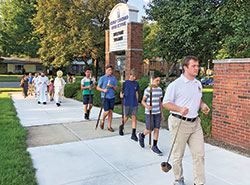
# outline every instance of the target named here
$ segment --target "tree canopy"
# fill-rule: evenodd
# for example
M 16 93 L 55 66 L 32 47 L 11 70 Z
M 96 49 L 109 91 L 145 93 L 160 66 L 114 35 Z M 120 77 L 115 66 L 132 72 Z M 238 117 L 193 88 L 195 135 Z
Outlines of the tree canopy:
M 51 65 L 57 68 L 69 65 L 73 60 L 84 61 L 88 66 L 87 61 L 91 58 L 98 61 L 104 62 L 105 40 L 105 30 L 108 29 L 108 16 L 113 7 L 119 2 L 123 2 L 124 1 L 110 0 L 101 1 L 95 0 L 88 0 L 84 1 L 80 0 L 37 0 L 37 16 L 31 21 L 36 28 L 35 32 L 41 36 L 41 47 L 38 52 L 42 61 L 48 66 Z
M 249 57 L 249 44 L 250 40 L 249 35 L 250 28 L 249 21 L 249 1 L 245 0 L 214 0 L 210 1 L 204 0 L 197 1 L 181 0 L 152 0 L 146 9 L 146 19 L 152 22 L 151 25 L 145 25 L 144 38 L 146 43 L 144 50 L 144 56 L 152 57 L 150 53 L 153 51 L 157 51 L 157 55 L 167 61 L 175 62 L 187 55 L 195 55 L 200 59 L 201 65 L 206 66 L 208 61 L 216 58 L 217 57 Z M 152 36 L 152 32 L 154 35 L 153 41 L 147 42 Z
M 29 20 L 33 18 L 33 16 L 36 12 L 34 6 L 37 2 L 34 0 L 1 0 L 0 3 L 0 51 L 1 55 L 8 56 L 12 56 L 12 55 L 24 57 L 37 57 L 37 51 L 39 47 L 38 43 L 38 39 L 33 33 L 33 27 Z

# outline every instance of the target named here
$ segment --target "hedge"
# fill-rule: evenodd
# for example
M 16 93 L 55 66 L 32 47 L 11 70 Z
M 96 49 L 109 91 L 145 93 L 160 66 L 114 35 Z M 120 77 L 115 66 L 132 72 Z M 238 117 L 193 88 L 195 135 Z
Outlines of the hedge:
M 78 100 L 78 101 L 82 101 L 83 99 L 82 94 L 82 90 L 80 89 L 81 85 L 80 82 L 74 82 L 76 83 L 66 84 L 65 87 L 64 92 L 64 96 L 68 98 L 74 98 Z M 147 77 L 145 77 L 136 81 L 139 83 L 140 90 L 139 93 L 139 102 L 141 102 L 145 88 L 147 88 L 147 87 L 149 83 L 149 78 Z M 94 97 L 93 104 L 97 106 L 101 106 L 101 92 L 95 89 L 94 90 Z M 118 86 L 118 90 L 115 91 L 115 103 L 117 104 L 121 102 L 120 95 L 121 88 L 121 84 L 118 80 L 117 82 Z M 159 86 L 164 90 L 165 90 L 165 87 L 161 82 Z M 96 85 L 97 87 L 97 83 L 96 81 Z

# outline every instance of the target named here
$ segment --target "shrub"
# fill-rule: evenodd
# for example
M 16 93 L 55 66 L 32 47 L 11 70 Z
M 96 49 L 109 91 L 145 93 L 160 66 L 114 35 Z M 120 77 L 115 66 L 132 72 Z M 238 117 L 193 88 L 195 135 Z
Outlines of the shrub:
M 64 92 L 64 96 L 68 98 L 71 98 L 76 97 L 77 93 L 77 91 L 79 91 L 81 86 L 79 85 L 81 85 L 80 82 L 74 82 L 76 83 L 67 84 L 65 85 Z

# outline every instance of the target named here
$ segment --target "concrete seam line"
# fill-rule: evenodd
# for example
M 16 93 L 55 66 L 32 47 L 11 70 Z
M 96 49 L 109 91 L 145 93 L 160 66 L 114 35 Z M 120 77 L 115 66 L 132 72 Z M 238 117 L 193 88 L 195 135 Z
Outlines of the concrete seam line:
M 82 138 L 71 129 L 65 125 L 63 124 L 62 124 L 65 128 L 71 132 L 75 137 L 78 137 L 76 138 L 80 141 L 84 140 Z
M 83 141 L 87 146 L 92 151 L 98 156 L 102 159 L 109 165 L 119 173 L 123 176 L 130 182 L 134 185 L 136 185 L 136 183 L 134 182 L 128 177 L 120 170 L 104 158 L 100 155 L 93 149 L 89 146 L 87 142 Z

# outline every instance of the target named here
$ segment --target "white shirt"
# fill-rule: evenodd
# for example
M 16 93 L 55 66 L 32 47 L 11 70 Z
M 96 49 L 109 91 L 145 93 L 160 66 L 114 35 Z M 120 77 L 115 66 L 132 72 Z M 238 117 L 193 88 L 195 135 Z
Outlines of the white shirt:
M 49 85 L 49 80 L 47 76 L 42 76 L 44 77 L 40 76 L 39 75 L 38 82 L 38 86 L 40 82 L 41 83 L 40 86 L 45 86 Z
M 163 104 L 169 103 L 170 102 L 176 106 L 185 107 L 189 109 L 189 111 L 187 115 L 185 115 L 185 117 L 190 118 L 194 118 L 198 116 L 198 111 L 200 107 L 200 105 L 202 94 L 202 87 L 201 82 L 195 79 L 191 81 L 187 79 L 184 75 L 180 75 L 182 76 L 173 82 L 167 87 L 165 95 L 163 100 Z M 180 114 L 179 112 L 170 111 L 171 113 Z
M 54 86 L 57 87 L 63 87 L 66 83 L 63 78 L 56 77 L 54 82 Z

